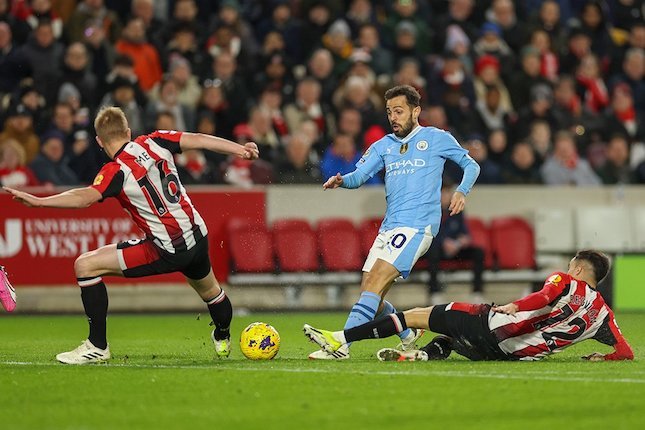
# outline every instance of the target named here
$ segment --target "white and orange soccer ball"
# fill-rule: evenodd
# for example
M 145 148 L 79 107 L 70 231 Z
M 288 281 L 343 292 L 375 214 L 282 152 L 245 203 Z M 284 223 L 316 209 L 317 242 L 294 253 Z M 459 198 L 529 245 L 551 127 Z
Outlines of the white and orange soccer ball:
M 280 343 L 280 338 L 279 334 L 275 328 L 268 324 L 260 322 L 254 322 L 245 328 L 242 332 L 240 338 L 240 348 L 244 356 L 252 360 L 266 360 L 273 359 L 279 351 Z

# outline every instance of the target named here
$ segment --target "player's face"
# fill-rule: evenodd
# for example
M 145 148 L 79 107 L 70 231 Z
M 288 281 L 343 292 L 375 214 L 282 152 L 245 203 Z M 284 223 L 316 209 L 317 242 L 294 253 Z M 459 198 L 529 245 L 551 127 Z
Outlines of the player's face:
M 400 138 L 407 136 L 417 124 L 420 108 L 416 106 L 413 110 L 407 103 L 405 96 L 398 96 L 391 99 L 386 102 L 386 110 L 389 122 L 395 135 Z

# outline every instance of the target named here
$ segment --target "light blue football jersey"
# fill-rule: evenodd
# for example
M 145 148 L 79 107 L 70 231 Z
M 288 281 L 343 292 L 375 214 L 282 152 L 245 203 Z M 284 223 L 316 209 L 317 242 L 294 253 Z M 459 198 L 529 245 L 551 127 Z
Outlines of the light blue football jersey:
M 457 189 L 465 195 L 469 193 L 479 174 L 479 166 L 458 143 L 451 134 L 437 128 L 417 126 L 405 138 L 400 139 L 392 133 L 385 136 L 373 144 L 356 164 L 356 170 L 343 176 L 343 188 L 357 188 L 378 172 L 385 169 L 385 186 L 387 209 L 380 231 L 386 231 L 396 227 L 411 227 L 423 230 L 430 226 L 433 237 L 438 234 L 441 218 L 441 208 L 440 201 L 442 178 L 445 161 L 449 159 L 458 164 L 464 171 L 463 179 Z

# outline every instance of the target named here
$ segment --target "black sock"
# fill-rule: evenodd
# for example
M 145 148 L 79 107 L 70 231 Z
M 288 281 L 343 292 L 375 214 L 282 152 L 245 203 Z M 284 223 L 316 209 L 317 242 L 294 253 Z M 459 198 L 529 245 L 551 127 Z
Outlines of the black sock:
M 400 333 L 407 329 L 407 325 L 402 311 L 395 314 L 390 314 L 356 327 L 344 330 L 344 333 L 347 343 L 365 339 L 384 338 Z
M 208 306 L 209 311 L 215 327 L 214 336 L 216 340 L 221 340 L 230 338 L 230 334 L 229 330 L 233 314 L 232 305 L 229 299 L 223 290 L 217 296 L 209 300 L 205 300 Z
M 98 277 L 94 278 L 78 278 L 78 282 L 81 287 L 81 296 L 86 315 L 87 315 L 89 324 L 89 334 L 88 338 L 92 344 L 98 348 L 103 349 L 107 348 L 106 329 L 106 321 L 108 305 L 108 297 L 106 287 L 101 278 Z M 96 283 L 88 285 L 91 281 Z
M 452 340 L 448 337 L 443 335 L 439 335 L 432 339 L 428 344 L 424 346 L 421 350 L 425 351 L 428 355 L 429 360 L 440 360 L 448 358 L 452 350 Z

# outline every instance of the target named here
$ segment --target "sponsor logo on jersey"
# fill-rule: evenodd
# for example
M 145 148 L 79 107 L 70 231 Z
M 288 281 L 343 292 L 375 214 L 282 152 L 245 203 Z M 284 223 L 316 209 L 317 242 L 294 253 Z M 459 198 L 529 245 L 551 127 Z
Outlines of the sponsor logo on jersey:
M 416 148 L 421 151 L 424 151 L 428 149 L 428 142 L 424 140 L 422 140 L 417 143 Z
M 93 183 L 94 186 L 97 186 L 101 184 L 104 178 L 104 175 L 100 174 L 98 175 L 97 175 Z
M 408 149 L 408 143 L 403 143 L 401 146 L 399 151 L 401 155 L 406 153 Z
M 563 280 L 559 274 L 555 274 L 548 278 L 548 282 L 556 285 Z

